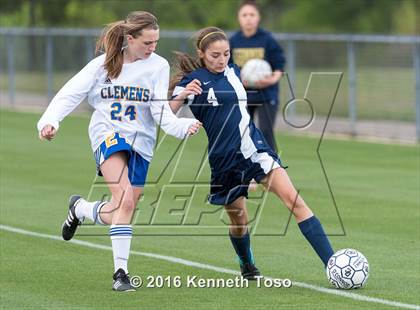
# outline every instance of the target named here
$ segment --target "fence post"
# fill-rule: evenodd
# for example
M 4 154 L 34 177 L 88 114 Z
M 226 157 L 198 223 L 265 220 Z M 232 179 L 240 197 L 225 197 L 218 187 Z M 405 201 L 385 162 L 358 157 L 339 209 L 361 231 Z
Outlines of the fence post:
M 350 129 L 350 133 L 353 137 L 357 134 L 356 129 L 357 113 L 356 90 L 356 70 L 355 51 L 354 42 L 348 40 L 347 45 L 347 50 L 348 72 L 348 107 L 349 111 Z
M 51 35 L 47 35 L 46 40 L 46 63 L 47 83 L 47 92 L 48 102 L 50 102 L 53 96 L 53 39 Z
M 290 87 L 292 88 L 290 91 L 290 96 L 289 100 L 295 99 L 294 97 L 295 93 L 296 71 L 296 56 L 295 41 L 291 40 L 287 42 L 286 62 L 287 66 L 287 72 L 290 83 Z M 295 104 L 291 104 L 289 108 L 288 107 L 288 112 L 292 118 L 294 118 L 296 114 L 296 109 Z
M 416 43 L 414 48 L 413 55 L 414 59 L 413 60 L 414 64 L 415 76 L 416 106 L 416 133 L 417 141 L 420 142 L 420 43 Z
M 187 53 L 188 49 L 188 42 L 187 38 L 183 37 L 185 38 L 182 38 L 180 39 L 181 43 L 180 48 L 181 52 Z
M 86 54 L 86 63 L 90 62 L 93 58 L 94 58 L 95 54 L 94 48 L 92 42 L 92 38 L 89 36 L 85 36 L 85 40 Z
M 8 82 L 9 103 L 12 105 L 16 104 L 15 103 L 15 94 L 16 90 L 15 79 L 15 63 L 14 52 L 15 38 L 13 34 L 11 34 L 7 37 L 9 37 L 7 41 L 7 50 L 8 72 Z

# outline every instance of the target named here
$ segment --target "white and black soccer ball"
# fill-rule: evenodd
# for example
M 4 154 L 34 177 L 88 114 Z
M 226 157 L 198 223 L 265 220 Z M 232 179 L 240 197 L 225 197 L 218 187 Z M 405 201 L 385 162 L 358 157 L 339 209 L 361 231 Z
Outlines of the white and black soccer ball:
M 353 289 L 360 288 L 366 284 L 369 274 L 369 265 L 365 256 L 357 250 L 351 249 L 343 249 L 338 251 L 329 259 L 326 270 L 327 275 L 329 282 L 337 288 L 342 289 Z
M 251 85 L 256 84 L 254 83 L 272 74 L 272 69 L 269 63 L 266 61 L 262 59 L 249 59 L 244 65 L 241 70 L 241 76 L 242 80 L 246 81 Z

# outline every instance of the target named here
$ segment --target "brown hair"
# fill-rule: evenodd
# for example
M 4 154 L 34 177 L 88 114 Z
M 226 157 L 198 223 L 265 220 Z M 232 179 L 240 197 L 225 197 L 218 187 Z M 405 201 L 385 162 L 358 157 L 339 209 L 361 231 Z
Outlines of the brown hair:
M 196 69 L 201 67 L 205 67 L 204 61 L 200 58 L 198 56 L 194 57 L 188 54 L 180 52 L 175 52 L 176 58 L 175 65 L 176 69 L 176 73 L 171 80 L 169 88 L 170 92 L 171 92 L 183 77 Z M 204 53 L 207 49 L 211 43 L 221 40 L 228 41 L 228 38 L 224 31 L 219 28 L 215 27 L 208 27 L 201 29 L 193 36 L 196 49 L 200 50 Z
M 256 1 L 257 0 L 243 0 L 239 6 L 238 11 L 238 12 L 245 6 L 249 5 L 253 7 L 260 13 L 260 10 L 258 5 Z
M 128 14 L 127 18 L 107 25 L 104 29 L 101 36 L 97 42 L 96 47 L 96 53 L 106 52 L 106 56 L 104 66 L 107 71 L 110 78 L 117 78 L 122 70 L 123 60 L 123 55 L 122 51 L 125 35 L 131 35 L 136 38 L 141 35 L 143 29 L 151 29 L 158 30 L 159 28 L 156 17 L 150 13 L 143 11 L 135 11 Z

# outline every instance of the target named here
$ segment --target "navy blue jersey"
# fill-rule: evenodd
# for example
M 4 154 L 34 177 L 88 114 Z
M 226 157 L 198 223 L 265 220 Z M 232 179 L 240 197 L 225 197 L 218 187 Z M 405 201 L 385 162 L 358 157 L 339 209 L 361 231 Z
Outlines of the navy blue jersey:
M 239 67 L 233 64 L 229 64 L 222 73 L 213 73 L 204 68 L 197 69 L 185 76 L 174 89 L 172 99 L 183 91 L 187 84 L 196 79 L 200 80 L 203 93 L 197 96 L 192 96 L 184 101 L 190 108 L 196 119 L 202 122 L 208 137 L 208 149 L 210 166 L 213 174 L 222 173 L 234 167 L 239 162 L 250 157 L 256 153 L 265 152 L 273 152 L 264 139 L 260 131 L 256 128 L 249 115 L 247 109 L 247 94 L 240 80 Z
M 278 70 L 284 71 L 285 60 L 281 46 L 276 41 L 271 34 L 271 33 L 263 29 L 259 28 L 253 36 L 249 37 L 245 37 L 241 31 L 234 33 L 230 39 L 231 57 L 230 61 L 241 67 L 250 59 L 265 59 L 271 66 L 273 71 Z M 269 102 L 273 104 L 278 104 L 279 88 L 278 83 L 263 89 L 252 89 L 248 94 L 248 101 L 252 103 Z

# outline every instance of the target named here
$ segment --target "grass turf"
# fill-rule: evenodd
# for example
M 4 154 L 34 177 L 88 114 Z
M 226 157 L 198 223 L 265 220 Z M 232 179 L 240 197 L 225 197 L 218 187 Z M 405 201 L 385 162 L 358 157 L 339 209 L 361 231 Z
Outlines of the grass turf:
M 282 158 L 290 167 L 288 171 L 304 198 L 322 221 L 328 233 L 338 235 L 330 238 L 334 248 L 353 247 L 364 253 L 372 267 L 367 287 L 355 292 L 370 296 L 419 305 L 420 262 L 419 147 L 375 144 L 348 141 L 326 140 L 321 147 L 321 152 L 345 230 L 342 230 L 316 156 L 317 139 L 284 135 L 280 134 L 277 138 Z M 384 306 L 321 293 L 297 287 L 289 289 L 261 289 L 251 285 L 249 289 L 143 288 L 136 293 L 122 296 L 111 292 L 112 258 L 111 252 L 0 231 L 1 262 L 0 301 L 3 308 L 106 308 L 117 307 L 205 309 L 222 307 L 281 308 L 289 309 L 384 308 Z M 51 143 L 39 143 L 35 126 L 40 115 L 1 110 L 0 223 L 33 231 L 57 235 L 66 213 L 66 198 L 73 193 L 89 195 L 96 170 L 87 135 L 88 118 L 70 117 L 64 121 L 57 138 Z M 279 201 L 269 195 L 260 213 L 257 234 L 270 234 L 278 236 L 256 236 L 251 240 L 257 264 L 264 274 L 329 287 L 321 263 L 300 234 L 293 220 L 287 225 L 288 214 Z M 169 182 L 172 187 L 164 190 L 159 203 L 158 223 L 176 223 L 185 213 L 190 190 L 178 184 L 191 184 L 191 178 L 195 175 L 206 146 L 206 139 L 202 133 L 187 142 L 176 169 L 173 160 L 166 171 L 175 173 L 161 173 L 177 144 L 175 139 L 167 138 L 159 147 L 150 168 L 149 179 L 152 184 L 146 187 L 144 200 L 140 204 L 136 224 L 144 224 L 155 204 L 157 193 Z M 205 236 L 209 231 L 198 226 L 183 230 L 162 226 L 156 228 L 152 237 L 150 226 L 142 225 L 134 228 L 137 234 L 132 243 L 133 250 L 164 254 L 237 270 L 237 263 L 224 227 L 217 230 L 218 236 Z M 134 275 L 197 275 L 204 278 L 228 278 L 228 275 L 133 255 L 130 261 L 130 272 Z M 196 179 L 203 187 L 191 205 L 191 212 L 185 215 L 186 222 L 195 222 L 198 217 L 197 209 L 214 210 L 203 202 L 209 174 L 208 166 L 204 165 L 203 173 Z M 82 227 L 79 239 L 101 244 L 110 245 L 104 228 Z M 201 224 L 216 224 L 223 213 L 204 216 Z M 253 215 L 259 201 L 258 192 L 251 195 L 248 205 Z M 95 183 L 91 196 L 104 194 L 104 190 Z M 159 236 L 159 234 L 175 234 L 193 232 L 198 236 Z M 174 200 L 177 193 L 183 197 Z

